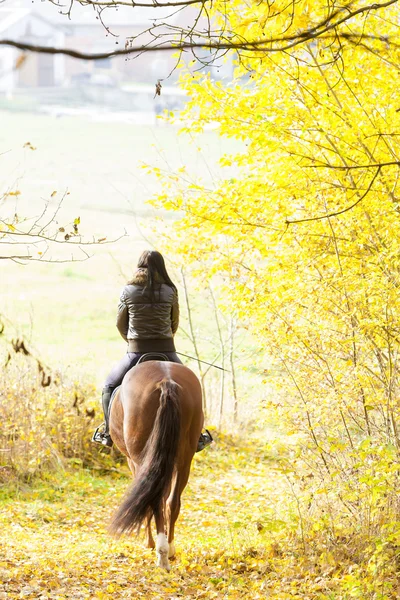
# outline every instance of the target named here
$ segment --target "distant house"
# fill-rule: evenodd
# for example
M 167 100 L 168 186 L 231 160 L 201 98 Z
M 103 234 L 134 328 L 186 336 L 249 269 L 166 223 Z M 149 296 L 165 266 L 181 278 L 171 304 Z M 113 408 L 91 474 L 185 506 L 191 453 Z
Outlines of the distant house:
M 31 54 L 23 59 L 23 53 L 18 49 L 3 46 L 0 50 L 0 91 L 11 91 L 16 87 L 31 87 L 61 85 L 65 77 L 65 59 L 62 55 Z M 21 40 L 42 45 L 55 46 L 64 46 L 65 30 L 61 27 L 56 27 L 49 21 L 31 10 L 21 8 L 11 9 L 1 8 L 0 13 L 0 34 L 1 38 Z
M 12 95 L 14 91 L 22 93 L 35 89 L 37 93 L 51 94 L 55 103 L 62 94 L 62 88 L 69 91 L 69 98 L 78 99 L 75 89 L 85 97 L 126 106 L 133 106 L 138 96 L 136 104 L 143 105 L 154 99 L 154 95 L 143 88 L 139 92 L 138 87 L 145 84 L 153 90 L 158 80 L 163 80 L 163 94 L 154 103 L 160 110 L 182 104 L 175 81 L 177 77 L 175 70 L 176 62 L 172 52 L 156 51 L 142 53 L 138 59 L 124 56 L 96 61 L 75 59 L 61 54 L 25 53 L 12 47 L 0 46 L 0 94 Z M 75 49 L 88 53 L 111 52 L 125 47 L 126 40 L 137 37 L 137 46 L 148 44 L 152 39 L 148 29 L 152 25 L 155 14 L 152 8 L 111 7 L 104 11 L 100 19 L 93 6 L 73 3 L 70 18 L 65 14 L 65 3 L 61 0 L 5 0 L 0 6 L 0 39 L 7 39 L 54 47 Z M 191 8 L 186 11 L 176 11 L 168 20 L 170 25 L 186 27 L 193 20 L 196 10 Z M 216 79 L 232 74 L 232 63 L 211 64 L 208 68 Z M 122 88 L 127 91 L 116 97 L 115 93 Z M 165 95 L 169 86 L 170 96 Z
M 126 39 L 138 35 L 151 25 L 150 17 L 155 14 L 149 10 L 125 8 L 105 10 L 102 24 L 91 6 L 74 5 L 70 19 L 53 3 L 47 0 L 35 3 L 30 0 L 6 0 L 0 7 L 0 38 L 29 42 L 34 44 L 77 49 L 89 53 L 108 52 L 124 48 Z M 0 46 L 0 92 L 10 92 L 16 88 L 66 86 L 76 83 L 95 82 L 106 85 L 118 85 L 122 83 L 152 83 L 167 77 L 175 64 L 172 53 L 156 52 L 141 55 L 139 60 L 122 57 L 97 61 L 83 61 L 60 55 L 26 53 L 23 60 L 24 53 L 12 47 Z M 145 35 L 140 38 L 140 44 L 148 42 L 150 37 Z

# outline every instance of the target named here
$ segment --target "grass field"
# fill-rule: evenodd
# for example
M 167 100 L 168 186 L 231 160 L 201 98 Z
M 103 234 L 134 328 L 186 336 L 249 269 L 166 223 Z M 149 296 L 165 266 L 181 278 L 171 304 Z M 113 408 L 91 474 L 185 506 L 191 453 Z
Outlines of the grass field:
M 2 170 L 1 186 L 4 190 L 17 181 L 19 188 L 29 204 L 37 203 L 40 197 L 48 197 L 55 190 L 61 192 L 68 188 L 71 194 L 67 204 L 76 208 L 116 213 L 149 212 L 144 203 L 156 190 L 155 182 L 141 169 L 142 162 L 170 171 L 185 165 L 190 173 L 204 177 L 207 182 L 218 174 L 217 160 L 223 153 L 233 149 L 231 141 L 221 139 L 215 131 L 206 132 L 194 141 L 180 134 L 178 128 L 160 122 L 159 126 L 89 121 L 81 117 L 54 117 L 36 114 L 19 114 L 0 112 L 0 145 Z M 23 146 L 28 142 L 37 150 Z
M 52 264 L 36 262 L 25 266 L 1 260 L 1 284 L 0 311 L 22 332 L 26 335 L 45 361 L 88 373 L 100 384 L 111 363 L 126 349 L 115 327 L 115 313 L 121 287 L 130 276 L 140 251 L 149 245 L 143 238 L 142 232 L 151 237 L 149 226 L 156 212 L 146 203 L 157 190 L 157 183 L 141 166 L 145 163 L 168 170 L 185 165 L 194 176 L 203 176 L 209 183 L 218 172 L 217 159 L 231 147 L 232 143 L 220 139 L 215 131 L 207 132 L 194 142 L 179 134 L 177 128 L 161 124 L 157 127 L 89 121 L 79 117 L 56 117 L 1 112 L 0 117 L 0 153 L 1 169 L 0 192 L 19 190 L 20 196 L 8 196 L 1 206 L 3 220 L 11 219 L 14 213 L 31 217 L 39 215 L 48 200 L 50 216 L 65 191 L 69 190 L 57 218 L 58 226 L 67 226 L 76 216 L 81 218 L 80 230 L 86 240 L 102 237 L 113 240 L 127 232 L 124 238 L 112 244 L 89 247 L 90 259 L 83 262 Z M 69 259 L 71 255 L 70 249 L 57 246 L 52 252 L 55 258 Z M 0 243 L 0 253 L 10 249 Z M 187 349 L 187 341 L 182 338 L 179 342 Z M 29 142 L 36 150 L 23 146 Z

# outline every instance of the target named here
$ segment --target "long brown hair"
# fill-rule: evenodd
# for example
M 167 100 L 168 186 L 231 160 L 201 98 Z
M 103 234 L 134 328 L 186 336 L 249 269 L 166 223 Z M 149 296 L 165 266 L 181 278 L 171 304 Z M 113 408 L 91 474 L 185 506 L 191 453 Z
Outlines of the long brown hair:
M 160 252 L 153 250 L 145 250 L 139 258 L 137 265 L 138 269 L 147 269 L 147 282 L 145 288 L 145 290 L 149 291 L 151 297 L 154 298 L 154 293 L 156 284 L 165 283 L 177 291 L 176 287 L 169 276 L 166 268 L 164 258 Z

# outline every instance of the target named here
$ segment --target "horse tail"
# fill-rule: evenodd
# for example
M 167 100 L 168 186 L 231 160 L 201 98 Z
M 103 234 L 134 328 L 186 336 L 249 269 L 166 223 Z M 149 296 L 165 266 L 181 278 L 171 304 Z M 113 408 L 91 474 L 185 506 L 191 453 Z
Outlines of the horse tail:
M 179 444 L 181 418 L 180 413 L 179 394 L 180 386 L 173 381 L 164 379 L 158 384 L 156 389 L 160 389 L 160 401 L 152 431 L 143 450 L 141 464 L 135 476 L 134 483 L 113 518 L 110 528 L 111 532 L 118 535 L 125 533 L 138 532 L 143 522 L 151 512 L 156 516 L 163 510 L 163 500 L 172 479 Z

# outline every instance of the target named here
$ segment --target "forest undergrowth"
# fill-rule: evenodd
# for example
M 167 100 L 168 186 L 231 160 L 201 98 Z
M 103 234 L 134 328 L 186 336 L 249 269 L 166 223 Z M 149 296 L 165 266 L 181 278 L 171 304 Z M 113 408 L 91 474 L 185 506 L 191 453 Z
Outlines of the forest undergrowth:
M 368 482 L 371 493 L 344 499 L 346 511 L 340 503 L 341 492 L 333 498 L 331 491 L 313 483 L 319 479 L 310 462 L 305 469 L 301 438 L 283 433 L 276 424 L 267 429 L 232 435 L 214 430 L 215 443 L 195 457 L 188 486 L 184 492 L 181 512 L 176 531 L 177 556 L 169 574 L 156 568 L 154 552 L 145 548 L 142 537 L 114 539 L 106 532 L 111 517 L 129 484 L 130 478 L 124 459 L 115 450 L 109 451 L 90 444 L 90 436 L 97 418 L 95 389 L 80 382 L 53 381 L 47 387 L 40 371 L 37 379 L 29 368 L 17 380 L 14 374 L 20 372 L 22 362 L 4 373 L 0 409 L 0 599 L 36 598 L 44 600 L 130 598 L 192 598 L 349 600 L 353 598 L 382 600 L 399 598 L 398 561 L 400 544 L 396 502 L 374 503 L 374 483 Z M 348 485 L 360 486 L 356 470 L 349 478 Z M 365 521 L 370 502 L 370 522 Z
M 323 537 L 315 533 L 302 539 L 298 532 L 298 520 L 289 497 L 290 489 L 271 450 L 259 441 L 236 440 L 220 434 L 215 445 L 196 457 L 189 484 L 185 492 L 176 534 L 177 556 L 169 574 L 155 567 L 154 552 L 145 548 L 142 537 L 114 540 L 106 533 L 110 517 L 129 483 L 128 471 L 123 466 L 110 473 L 80 469 L 60 471 L 45 475 L 29 484 L 15 480 L 1 487 L 0 598 L 35 598 L 61 600 L 68 598 L 102 599 L 115 598 L 254 598 L 301 599 L 390 598 L 390 594 L 383 595 L 368 577 L 361 583 L 366 566 L 343 548 L 324 550 Z

